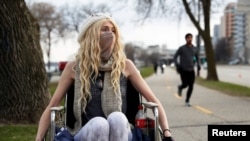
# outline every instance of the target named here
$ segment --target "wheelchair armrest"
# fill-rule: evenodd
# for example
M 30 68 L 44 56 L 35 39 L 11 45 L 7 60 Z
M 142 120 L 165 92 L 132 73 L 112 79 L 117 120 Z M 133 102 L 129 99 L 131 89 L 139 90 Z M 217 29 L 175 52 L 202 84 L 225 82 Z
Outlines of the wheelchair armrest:
M 153 102 L 142 102 L 142 105 L 143 103 L 145 110 L 144 108 L 144 112 L 145 112 L 147 116 L 147 109 L 151 109 L 154 115 L 154 122 L 155 120 L 154 125 L 155 128 L 154 133 L 155 141 L 159 141 L 159 138 L 163 137 L 161 135 L 162 132 L 159 125 L 159 118 L 158 114 L 159 116 L 158 109 L 158 104 L 157 104 Z M 160 135 L 161 137 L 158 136 Z
M 50 110 L 53 111 L 60 111 L 64 110 L 64 106 L 57 106 L 55 107 L 51 107 Z
M 145 107 L 146 108 L 153 108 L 158 107 L 158 104 L 157 104 L 153 102 L 142 102 L 142 103 Z
M 56 112 L 60 112 L 64 110 L 65 109 L 64 106 L 59 106 L 55 107 L 52 107 L 50 108 L 51 112 L 51 130 L 50 128 L 51 132 L 50 133 L 51 141 L 54 141 L 55 130 L 56 126 L 56 121 L 55 123 L 56 117 Z

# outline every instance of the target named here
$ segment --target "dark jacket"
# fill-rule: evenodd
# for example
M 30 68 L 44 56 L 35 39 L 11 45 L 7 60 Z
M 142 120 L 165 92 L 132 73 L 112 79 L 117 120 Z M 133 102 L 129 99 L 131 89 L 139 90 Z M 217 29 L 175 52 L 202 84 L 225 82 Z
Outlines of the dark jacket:
M 173 60 L 174 58 L 174 62 L 176 66 L 177 67 L 178 67 L 183 70 L 188 71 L 193 71 L 194 69 L 195 62 L 196 62 L 198 67 L 199 67 L 199 57 L 198 52 L 199 54 L 198 48 L 193 46 L 187 46 L 186 44 L 182 46 L 178 48 L 178 49 L 175 54 Z

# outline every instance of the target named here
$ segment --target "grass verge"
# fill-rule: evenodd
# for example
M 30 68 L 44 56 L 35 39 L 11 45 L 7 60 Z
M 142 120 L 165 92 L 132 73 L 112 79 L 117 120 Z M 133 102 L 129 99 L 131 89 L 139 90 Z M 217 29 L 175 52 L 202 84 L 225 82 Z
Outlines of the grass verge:
M 145 67 L 140 69 L 140 72 L 143 78 L 147 77 L 153 74 L 154 72 L 153 67 L 151 66 L 149 67 Z
M 250 88 L 248 87 L 235 84 L 221 81 L 209 81 L 205 79 L 198 77 L 196 79 L 196 83 L 202 86 L 212 89 L 217 90 L 226 94 L 233 96 L 237 96 L 250 97 Z
M 37 129 L 37 125 L 1 125 L 0 128 L 0 141 L 34 141 Z

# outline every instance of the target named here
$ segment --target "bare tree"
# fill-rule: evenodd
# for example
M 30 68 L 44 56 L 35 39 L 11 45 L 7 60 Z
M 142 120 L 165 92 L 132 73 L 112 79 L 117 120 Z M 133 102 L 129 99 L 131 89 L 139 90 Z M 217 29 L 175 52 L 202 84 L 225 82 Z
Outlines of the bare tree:
M 0 0 L 0 14 L 1 12 L 0 21 L 0 102 L 0 123 L 19 123 L 23 124 L 30 123 L 37 123 L 43 111 L 47 105 L 49 101 L 48 81 L 44 66 L 43 56 L 39 41 L 39 26 L 35 18 L 31 14 L 25 4 L 23 0 Z
M 125 53 L 127 57 L 128 58 L 134 62 L 135 61 L 134 58 L 135 50 L 133 44 L 130 43 L 126 44 L 125 45 L 125 49 L 124 47 Z
M 92 10 L 95 9 L 99 11 L 109 11 L 109 8 L 105 5 L 101 4 L 97 5 L 93 5 L 92 3 L 85 5 L 75 5 L 72 7 L 66 5 L 60 8 L 54 6 L 49 3 L 41 2 L 37 3 L 30 4 L 29 8 L 32 13 L 37 20 L 38 20 L 40 27 L 40 37 L 43 44 L 43 48 L 46 51 L 48 59 L 48 69 L 50 69 L 50 65 L 51 47 L 52 43 L 54 43 L 58 41 L 61 37 L 66 38 L 70 36 L 72 32 L 77 31 L 75 32 L 79 32 L 79 28 L 82 23 L 82 19 L 83 20 L 92 13 L 97 11 Z
M 182 0 L 170 1 L 172 2 L 165 0 L 137 0 L 137 4 L 136 9 L 137 13 L 139 14 L 142 21 L 144 21 L 148 18 L 157 17 L 166 18 L 170 18 L 169 14 L 175 15 L 179 18 L 180 18 L 182 13 L 183 13 L 180 6 L 178 5 L 183 5 L 185 12 L 188 16 L 193 24 L 196 28 L 199 34 L 202 38 L 204 40 L 206 56 L 208 64 L 208 71 L 206 79 L 209 80 L 213 80 L 217 81 L 219 80 L 217 74 L 215 63 L 215 58 L 210 32 L 210 17 L 212 12 L 211 8 L 211 4 L 212 6 L 211 0 Z M 199 11 L 201 11 L 202 16 L 199 16 Z M 214 5 L 213 3 L 214 7 L 217 7 L 215 2 Z M 200 21 L 200 18 L 203 18 L 203 21 Z M 203 25 L 200 24 L 202 23 Z
M 79 5 L 79 4 L 71 6 L 67 5 L 62 6 L 60 11 L 62 11 L 64 21 L 66 22 L 70 31 L 77 31 L 75 32 L 79 33 L 80 27 L 84 19 L 86 19 L 91 13 L 96 12 L 105 12 L 110 11 L 109 7 L 103 4 L 95 5 L 93 3 L 89 3 L 85 5 Z
M 52 44 L 54 40 L 55 42 L 59 40 L 58 39 L 59 37 L 63 37 L 65 33 L 65 31 L 68 27 L 68 25 L 62 21 L 62 15 L 58 12 L 57 12 L 55 7 L 52 5 L 48 3 L 41 2 L 39 3 L 35 3 L 30 6 L 30 10 L 34 16 L 38 21 L 40 26 L 40 33 L 41 41 L 47 46 L 45 47 L 48 58 L 48 69 L 50 69 L 50 60 L 51 44 Z

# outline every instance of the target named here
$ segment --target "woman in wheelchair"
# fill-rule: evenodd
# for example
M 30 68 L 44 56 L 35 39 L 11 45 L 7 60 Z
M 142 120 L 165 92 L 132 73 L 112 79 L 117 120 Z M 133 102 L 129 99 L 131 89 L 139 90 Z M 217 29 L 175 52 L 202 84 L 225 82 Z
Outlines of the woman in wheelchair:
M 75 121 L 73 128 L 68 128 L 69 132 L 73 135 L 75 141 L 132 141 L 132 135 L 129 122 L 125 115 L 126 109 L 129 103 L 126 103 L 126 87 L 127 81 L 130 81 L 134 88 L 148 101 L 153 102 L 158 104 L 159 116 L 159 123 L 166 140 L 172 141 L 166 114 L 162 105 L 140 74 L 133 62 L 126 58 L 121 41 L 121 36 L 117 25 L 111 16 L 105 13 L 97 13 L 89 16 L 83 24 L 78 39 L 80 47 L 74 61 L 67 63 L 59 81 L 57 88 L 50 102 L 41 117 L 36 137 L 36 141 L 41 141 L 45 135 L 50 123 L 50 109 L 51 107 L 60 105 L 61 101 L 65 96 L 69 87 L 74 83 L 74 101 L 73 105 Z

